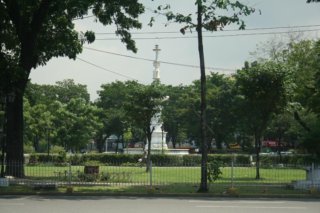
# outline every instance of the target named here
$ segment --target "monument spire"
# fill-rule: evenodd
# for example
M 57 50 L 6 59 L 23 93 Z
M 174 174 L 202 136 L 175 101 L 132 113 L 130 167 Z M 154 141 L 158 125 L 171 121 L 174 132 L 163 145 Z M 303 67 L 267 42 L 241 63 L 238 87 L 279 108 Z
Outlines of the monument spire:
M 160 62 L 158 61 L 159 53 L 161 50 L 158 45 L 155 45 L 155 49 L 152 50 L 155 51 L 156 55 L 155 60 L 153 63 L 154 67 L 153 75 L 153 79 L 154 83 L 156 81 L 160 81 Z

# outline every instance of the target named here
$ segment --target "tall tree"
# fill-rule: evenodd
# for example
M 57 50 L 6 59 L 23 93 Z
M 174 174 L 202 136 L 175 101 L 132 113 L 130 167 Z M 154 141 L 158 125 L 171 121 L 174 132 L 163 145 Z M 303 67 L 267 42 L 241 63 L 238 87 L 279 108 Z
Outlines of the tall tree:
M 271 119 L 271 117 L 274 113 L 278 113 L 282 111 L 286 105 L 288 100 L 288 75 L 290 71 L 287 67 L 282 64 L 278 64 L 271 62 L 261 64 L 254 63 L 250 66 L 247 62 L 243 69 L 238 71 L 236 75 L 236 82 L 239 93 L 243 97 L 241 110 L 243 114 L 242 119 L 246 120 L 247 127 L 254 136 L 256 153 L 256 179 L 260 179 L 260 163 L 261 139 L 262 135 Z
M 185 128 L 184 113 L 187 107 L 185 103 L 192 104 L 187 100 L 190 100 L 190 96 L 186 95 L 190 87 L 180 85 L 178 86 L 166 86 L 165 93 L 170 97 L 164 104 L 162 112 L 164 130 L 167 131 L 167 136 L 172 143 L 174 148 L 176 148 L 176 144 L 182 140 L 181 136 L 186 135 Z
M 146 85 L 138 84 L 133 87 L 130 91 L 127 104 L 125 106 L 127 115 L 130 119 L 132 124 L 138 127 L 143 130 L 145 138 L 147 138 L 148 143 L 147 154 L 147 163 L 146 161 L 147 166 L 146 171 L 148 172 L 150 168 L 151 154 L 151 145 L 152 141 L 151 140 L 154 129 L 151 124 L 152 118 L 160 112 L 162 103 L 164 97 L 163 90 L 158 82 L 154 82 L 154 83 L 150 85 Z
M 123 82 L 118 81 L 107 84 L 103 84 L 100 91 L 98 92 L 99 98 L 96 103 L 98 107 L 102 108 L 102 117 L 104 125 L 103 128 L 99 130 L 96 139 L 99 145 L 105 143 L 106 138 L 113 134 L 117 135 L 118 139 L 123 137 L 123 135 L 129 127 L 129 123 L 128 118 L 126 115 L 124 106 L 127 102 L 129 93 L 132 87 L 134 87 L 138 83 L 131 81 Z M 118 151 L 118 145 L 115 151 Z M 117 142 L 119 143 L 119 139 Z
M 28 99 L 25 99 L 24 108 L 24 117 L 25 137 L 27 140 L 32 142 L 35 151 L 38 152 L 40 151 L 40 145 L 40 140 L 47 140 L 48 138 L 48 134 L 52 134 L 54 129 L 53 127 L 53 123 L 54 115 L 52 114 L 51 113 L 46 105 L 40 103 L 32 106 L 29 104 Z M 28 141 L 25 141 L 25 145 L 26 143 Z M 41 151 L 45 151 L 46 150 L 41 150 Z
M 54 139 L 55 143 L 61 146 L 65 147 L 66 151 L 78 152 L 85 148 L 89 141 L 94 138 L 96 131 L 102 127 L 102 123 L 98 117 L 99 113 L 99 109 L 95 106 L 88 103 L 83 99 L 75 98 L 70 100 L 69 104 L 63 104 L 59 102 L 55 102 L 52 108 L 56 109 L 54 113 L 55 116 L 53 120 L 54 128 L 56 132 L 56 136 Z
M 138 20 L 138 16 L 144 12 L 144 7 L 136 0 L 72 0 L 68 1 L 32 0 L 28 1 L 22 0 L 4 0 L 0 2 L 0 29 L 1 52 L 0 56 L 1 68 L 7 68 L 1 74 L 1 80 L 4 75 L 6 82 L 10 82 L 6 90 L 15 94 L 15 98 L 13 103 L 8 103 L 7 146 L 7 174 L 20 177 L 24 176 L 23 163 L 23 96 L 29 77 L 32 68 L 45 64 L 53 57 L 66 56 L 75 60 L 76 55 L 82 51 L 82 45 L 85 41 L 94 42 L 94 33 L 89 31 L 84 34 L 84 40 L 75 29 L 72 21 L 76 18 L 82 18 L 90 12 L 97 17 L 97 20 L 104 25 L 117 24 L 116 34 L 121 36 L 121 41 L 127 44 L 127 48 L 135 52 L 137 50 L 129 32 L 130 28 L 142 28 Z
M 61 103 L 65 103 L 67 104 L 73 98 L 78 98 L 82 99 L 86 102 L 89 103 L 90 99 L 90 96 L 87 90 L 87 86 L 85 85 L 80 84 L 76 84 L 73 79 L 66 79 L 62 81 L 57 81 L 55 86 L 54 88 L 54 92 L 57 100 L 61 102 Z
M 197 31 L 199 59 L 200 61 L 200 81 L 201 90 L 200 95 L 201 99 L 200 106 L 200 116 L 201 138 L 201 148 L 202 152 L 201 169 L 201 182 L 198 192 L 208 192 L 207 175 L 207 154 L 208 150 L 207 135 L 206 108 L 207 104 L 206 97 L 206 85 L 205 62 L 202 32 L 204 29 L 210 31 L 222 30 L 226 26 L 234 23 L 240 25 L 240 29 L 244 29 L 245 26 L 244 21 L 240 20 L 240 16 L 247 16 L 254 12 L 254 9 L 246 6 L 238 1 L 222 0 L 213 0 L 209 1 L 205 0 L 196 0 L 195 4 L 197 7 L 197 21 L 193 23 L 192 14 L 184 15 L 184 14 L 169 12 L 165 13 L 168 21 L 172 21 L 185 25 L 179 30 L 184 35 L 186 30 L 195 30 Z M 171 8 L 167 6 L 163 8 L 167 10 Z M 157 9 L 162 9 L 162 6 Z

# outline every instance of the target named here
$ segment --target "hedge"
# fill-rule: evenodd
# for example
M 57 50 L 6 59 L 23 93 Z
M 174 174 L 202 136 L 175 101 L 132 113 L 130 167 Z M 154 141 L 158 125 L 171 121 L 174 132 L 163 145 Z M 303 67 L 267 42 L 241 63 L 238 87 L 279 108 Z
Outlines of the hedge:
M 312 163 L 318 163 L 320 162 L 319 158 L 314 157 L 316 156 L 308 155 L 302 155 L 296 154 L 298 155 L 282 155 L 280 161 L 280 156 L 278 155 L 265 155 L 260 157 L 260 159 L 261 165 L 265 165 L 266 166 L 274 164 L 293 165 L 309 165 Z
M 52 154 L 48 156 L 47 154 L 31 154 L 29 157 L 29 164 L 47 163 L 59 164 L 63 164 L 70 163 L 73 165 L 83 165 L 88 162 L 96 162 L 107 165 L 118 165 L 131 163 L 136 164 L 141 157 L 142 159 L 142 155 L 120 154 L 107 154 L 103 153 L 89 154 L 79 154 L 67 156 L 65 153 L 60 153 L 58 154 Z M 180 155 L 171 155 L 155 154 L 151 156 L 152 164 L 159 166 L 179 166 L 183 165 L 190 166 L 201 166 L 201 155 L 195 155 L 197 154 L 178 156 Z M 319 164 L 320 160 L 310 155 L 286 155 L 282 156 L 281 162 L 279 156 L 266 155 L 264 156 L 260 156 L 260 161 L 262 166 L 267 166 L 276 164 L 293 165 L 309 165 L 313 162 Z M 250 155 L 240 154 L 208 154 L 208 162 L 219 161 L 226 166 L 231 164 L 232 159 L 235 165 L 246 165 L 250 164 Z M 253 161 L 255 161 L 255 156 L 253 156 Z

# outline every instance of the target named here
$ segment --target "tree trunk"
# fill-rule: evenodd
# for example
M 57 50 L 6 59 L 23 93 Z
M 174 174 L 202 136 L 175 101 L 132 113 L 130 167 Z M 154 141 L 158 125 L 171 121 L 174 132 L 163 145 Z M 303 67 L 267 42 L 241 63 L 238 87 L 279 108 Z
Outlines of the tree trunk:
M 24 177 L 24 159 L 23 152 L 24 154 L 23 147 L 23 92 L 19 91 L 15 93 L 14 101 L 12 103 L 8 103 L 7 117 L 7 130 L 6 151 L 7 155 L 6 156 L 6 165 L 7 163 L 6 171 L 6 175 L 17 177 Z
M 201 104 L 200 108 L 201 114 L 200 112 L 201 140 L 201 151 L 202 155 L 201 162 L 201 181 L 200 186 L 198 190 L 198 192 L 208 192 L 207 175 L 207 155 L 208 149 L 206 129 L 206 78 L 205 71 L 204 52 L 203 48 L 202 31 L 202 1 L 198 1 L 198 14 L 197 21 L 198 47 L 200 63 L 200 70 L 201 74 L 200 78 L 201 90 Z
M 39 136 L 37 135 L 35 135 L 34 140 L 34 148 L 35 152 L 39 152 Z
M 260 150 L 261 146 L 260 135 L 259 137 L 256 133 L 255 137 L 255 141 L 256 157 L 256 178 L 254 179 L 258 179 L 256 180 L 260 179 Z
M 147 153 L 146 166 L 146 172 L 149 172 L 150 171 L 151 161 L 151 145 L 152 131 L 148 131 L 147 134 L 148 145 L 147 149 Z
M 277 150 L 279 157 L 279 163 L 282 163 L 282 156 L 281 153 L 282 149 L 281 145 L 282 135 L 280 132 L 278 139 L 277 146 Z
M 102 133 L 101 135 L 100 133 L 96 138 L 95 140 L 97 148 L 99 153 L 103 153 L 101 152 L 106 151 L 105 149 L 107 136 L 103 137 Z
M 116 141 L 116 147 L 115 152 L 117 155 L 118 151 L 119 141 L 119 136 Z
M 8 79 L 15 83 L 10 83 L 11 89 L 15 94 L 15 98 L 12 103 L 8 103 L 7 118 L 7 130 L 6 150 L 7 156 L 6 160 L 7 164 L 6 170 L 6 174 L 17 177 L 24 177 L 23 137 L 23 96 L 28 80 L 31 69 L 37 64 L 38 58 L 36 54 L 36 40 L 45 19 L 48 14 L 48 10 L 50 5 L 50 1 L 44 0 L 39 4 L 39 8 L 32 14 L 32 20 L 29 25 L 27 18 L 21 15 L 16 1 L 5 1 L 5 3 L 9 12 L 9 16 L 16 29 L 21 46 L 19 60 L 19 70 L 11 71 L 17 73 L 13 79 Z

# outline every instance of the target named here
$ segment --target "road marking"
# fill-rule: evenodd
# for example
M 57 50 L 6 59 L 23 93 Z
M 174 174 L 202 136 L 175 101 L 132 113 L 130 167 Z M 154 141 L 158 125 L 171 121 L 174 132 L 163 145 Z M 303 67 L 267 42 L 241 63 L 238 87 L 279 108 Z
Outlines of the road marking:
M 235 208 L 252 209 L 300 209 L 298 210 L 304 209 L 308 209 L 305 207 L 293 207 L 285 206 L 281 207 L 269 206 L 215 206 L 211 205 L 213 206 L 194 206 L 197 208 Z
M 283 204 L 287 202 L 284 201 L 225 201 L 213 200 L 209 201 L 208 199 L 208 201 L 194 200 L 189 200 L 190 203 L 228 203 L 228 204 L 232 203 L 236 203 L 251 204 Z

